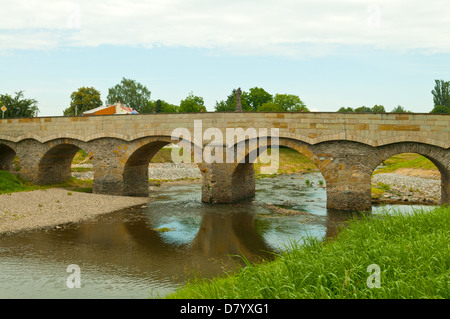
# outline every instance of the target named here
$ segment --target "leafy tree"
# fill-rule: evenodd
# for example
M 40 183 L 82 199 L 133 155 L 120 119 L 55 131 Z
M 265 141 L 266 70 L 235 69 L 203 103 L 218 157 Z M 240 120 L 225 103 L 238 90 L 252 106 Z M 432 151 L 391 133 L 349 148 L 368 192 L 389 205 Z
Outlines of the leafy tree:
M 150 99 L 151 93 L 148 88 L 134 80 L 130 79 L 122 78 L 121 83 L 109 89 L 106 104 L 113 104 L 117 102 L 123 103 L 127 106 L 135 109 L 136 111 L 141 112 L 141 110 L 147 106 Z
M 350 107 L 344 108 L 346 107 L 342 107 L 336 112 L 345 113 L 352 113 L 356 111 L 352 108 Z
M 267 102 L 259 106 L 257 111 L 264 112 L 281 112 L 285 111 L 281 105 L 275 104 L 277 103 L 270 101 L 272 102 Z
M 204 101 L 202 97 L 196 96 L 193 95 L 193 91 L 185 98 L 187 99 L 181 100 L 179 110 L 179 112 L 185 113 L 183 112 L 199 112 L 206 111 L 206 107 L 204 105 Z
M 38 104 L 37 100 L 33 99 L 25 99 L 23 91 L 18 91 L 20 92 L 15 92 L 15 98 L 8 94 L 4 94 L 0 95 L 0 105 L 6 107 L 7 109 L 4 114 L 4 118 L 13 117 L 34 117 L 39 110 L 37 104 Z
M 374 107 L 372 107 L 371 112 L 376 113 L 386 113 L 385 109 L 383 105 L 374 105 Z
M 216 100 L 215 111 L 218 112 L 230 112 L 235 110 L 235 105 L 233 108 L 233 105 L 231 103 L 227 104 L 227 102 L 223 100 L 219 102 L 217 101 Z
M 450 111 L 448 107 L 440 105 L 438 105 L 434 107 L 430 113 L 441 114 L 443 114 L 450 113 Z
M 265 103 L 272 102 L 273 100 L 273 96 L 267 92 L 262 88 L 256 87 L 252 88 L 250 88 L 248 93 L 244 94 L 243 92 L 243 99 L 245 99 L 247 103 L 253 111 L 257 111 L 259 107 Z
M 435 80 L 435 86 L 433 90 L 432 91 L 433 97 L 434 107 L 431 113 L 450 113 L 450 81 L 439 80 Z
M 230 95 L 228 95 L 227 100 L 223 100 L 219 102 L 216 101 L 215 110 L 217 112 L 228 112 L 235 111 L 237 102 L 236 103 L 236 98 L 235 94 L 237 89 L 233 89 Z M 245 111 L 249 111 L 253 110 L 249 104 L 248 105 L 249 96 L 248 98 L 248 93 L 244 91 L 241 96 L 241 102 L 242 110 Z
M 368 107 L 364 106 L 363 106 L 356 108 L 354 111 L 357 113 L 372 113 L 372 109 Z
M 71 116 L 80 115 L 84 112 L 93 109 L 102 105 L 102 101 L 101 100 L 99 91 L 92 87 L 82 87 L 72 93 L 70 97 L 71 100 L 70 107 L 63 111 L 64 116 Z
M 411 111 L 407 111 L 406 109 L 399 105 L 398 106 L 394 108 L 391 112 L 392 113 L 412 113 Z
M 296 112 L 309 112 L 302 100 L 298 96 L 290 94 L 276 94 L 272 102 L 268 102 L 261 105 L 258 110 L 260 111 L 267 110 L 281 111 Z
M 158 113 L 162 112 L 162 102 L 159 98 L 155 103 L 155 112 Z
M 179 106 L 171 104 L 163 100 L 157 100 L 155 101 L 149 101 L 147 105 L 143 108 L 142 108 L 140 113 L 144 114 L 147 113 L 153 113 L 154 110 L 156 114 L 157 113 L 177 113 L 179 110 Z

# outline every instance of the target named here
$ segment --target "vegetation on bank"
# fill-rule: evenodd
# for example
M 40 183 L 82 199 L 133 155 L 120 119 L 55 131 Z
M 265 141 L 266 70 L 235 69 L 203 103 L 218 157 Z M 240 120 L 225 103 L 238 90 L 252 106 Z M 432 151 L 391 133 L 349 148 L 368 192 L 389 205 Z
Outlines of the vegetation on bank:
M 16 192 L 29 191 L 41 189 L 58 188 L 62 188 L 73 191 L 84 192 L 92 193 L 93 180 L 81 180 L 74 178 L 70 178 L 63 182 L 49 185 L 36 185 L 30 182 L 25 180 L 18 176 L 9 172 L 0 170 L 0 194 L 11 193 Z
M 189 282 L 182 288 L 166 297 L 173 299 L 181 298 L 210 299 L 227 298 L 231 299 L 274 298 L 289 299 L 293 298 L 338 299 L 383 299 L 450 298 L 450 252 L 448 248 L 448 239 L 450 235 L 450 207 L 444 206 L 428 211 L 418 210 L 410 214 L 402 214 L 394 212 L 352 220 L 347 228 L 342 229 L 335 240 L 322 242 L 313 238 L 306 238 L 303 246 L 293 242 L 287 251 L 280 254 L 274 261 L 258 264 L 249 264 L 237 273 L 222 278 L 206 279 L 199 279 Z M 377 278 L 376 270 L 371 269 L 379 266 L 379 288 L 375 287 Z
M 391 173 L 396 171 L 400 169 L 407 168 L 425 170 L 438 171 L 437 167 L 433 164 L 430 160 L 423 156 L 415 153 L 401 153 L 403 154 L 398 154 L 391 157 L 384 161 L 384 166 L 376 170 L 373 174 L 384 173 Z
M 37 189 L 37 187 L 30 185 L 29 185 L 23 180 L 19 177 L 9 172 L 0 170 L 0 194 L 5 193 L 19 192 L 22 191 Z

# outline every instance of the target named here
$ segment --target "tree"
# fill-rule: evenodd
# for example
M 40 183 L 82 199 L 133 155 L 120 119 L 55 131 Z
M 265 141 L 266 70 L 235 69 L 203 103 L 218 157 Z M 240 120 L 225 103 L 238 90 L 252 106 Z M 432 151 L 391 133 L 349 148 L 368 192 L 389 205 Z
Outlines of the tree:
M 352 108 L 350 107 L 344 108 L 346 107 L 342 107 L 336 112 L 345 113 L 352 113 L 356 111 Z
M 70 107 L 63 111 L 64 116 L 71 116 L 80 115 L 84 112 L 93 109 L 102 105 L 102 101 L 101 100 L 99 91 L 92 87 L 82 87 L 72 93 L 70 97 L 71 100 Z
M 364 106 L 363 106 L 356 108 L 354 111 L 357 113 L 372 113 L 372 109 L 368 107 Z
M 431 113 L 450 113 L 450 81 L 439 80 L 435 80 L 435 86 L 433 90 L 432 91 L 433 97 L 434 107 Z
M 249 89 L 249 93 L 243 94 L 243 99 L 245 99 L 247 103 L 253 111 L 257 111 L 259 107 L 265 103 L 272 102 L 273 100 L 273 96 L 267 92 L 262 88 L 256 87 Z
M 155 103 L 155 112 L 158 113 L 162 112 L 162 102 L 159 98 Z
M 179 106 L 171 104 L 163 100 L 158 99 L 160 100 L 153 101 L 149 101 L 147 105 L 143 108 L 142 108 L 140 113 L 142 114 L 149 113 L 153 113 L 154 110 L 157 113 L 177 113 L 179 108 Z
M 430 113 L 441 114 L 443 114 L 450 113 L 449 108 L 445 107 L 447 106 L 438 105 L 434 107 Z
M 141 110 L 147 106 L 150 99 L 151 93 L 148 88 L 134 80 L 130 79 L 122 78 L 121 83 L 109 89 L 106 104 L 113 104 L 117 102 L 123 103 L 127 106 L 135 109 L 136 111 L 141 112 Z
M 271 101 L 272 102 L 266 102 L 259 106 L 257 111 L 264 112 L 281 112 L 285 111 L 282 107 L 282 106 L 275 103 Z
M 23 91 L 18 91 L 20 92 L 15 92 L 15 97 L 13 97 L 8 94 L 4 94 L 0 95 L 0 105 L 6 107 L 7 109 L 4 114 L 4 118 L 13 117 L 35 117 L 37 112 L 39 111 L 37 104 L 38 104 L 37 100 L 33 99 L 25 99 Z
M 383 105 L 374 105 L 374 107 L 372 107 L 371 112 L 374 113 L 386 113 L 385 109 Z
M 392 113 L 412 113 L 411 111 L 407 111 L 406 109 L 399 105 L 398 106 L 394 108 L 391 112 Z
M 236 101 L 236 97 L 235 95 L 236 89 L 233 89 L 230 95 L 228 95 L 227 100 L 223 100 L 219 102 L 216 101 L 215 110 L 217 112 L 230 112 L 235 111 L 237 102 Z M 241 96 L 241 102 L 242 110 L 245 111 L 249 111 L 253 110 L 249 104 L 248 105 L 249 96 L 248 98 L 248 93 L 244 91 Z
M 180 105 L 179 112 L 185 113 L 186 112 L 199 112 L 206 111 L 206 107 L 204 105 L 204 101 L 202 97 L 192 95 L 194 94 L 191 91 L 187 98 L 183 100 L 181 100 Z
M 273 97 L 273 102 L 269 102 L 262 104 L 257 111 L 261 111 L 270 109 L 275 111 L 300 112 L 309 112 L 302 100 L 298 96 L 290 94 L 276 94 L 274 98 Z

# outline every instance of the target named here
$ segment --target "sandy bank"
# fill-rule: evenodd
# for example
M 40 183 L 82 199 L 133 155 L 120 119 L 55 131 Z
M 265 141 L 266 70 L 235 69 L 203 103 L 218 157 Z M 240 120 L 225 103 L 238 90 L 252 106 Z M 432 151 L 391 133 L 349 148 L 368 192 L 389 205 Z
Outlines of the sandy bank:
M 39 228 L 52 227 L 62 224 L 79 221 L 91 218 L 97 215 L 108 213 L 128 207 L 145 204 L 150 199 L 139 197 L 128 197 L 71 192 L 63 189 L 49 189 L 0 195 L 0 233 L 14 232 Z

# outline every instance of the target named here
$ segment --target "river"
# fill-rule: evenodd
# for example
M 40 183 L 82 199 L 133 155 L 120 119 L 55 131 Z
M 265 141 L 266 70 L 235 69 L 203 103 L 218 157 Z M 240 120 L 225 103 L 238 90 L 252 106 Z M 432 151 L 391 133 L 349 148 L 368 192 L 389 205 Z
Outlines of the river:
M 92 220 L 65 225 L 60 228 L 22 232 L 12 235 L 0 235 L 0 298 L 131 298 L 135 299 L 161 297 L 173 291 L 194 276 L 209 278 L 236 270 L 244 264 L 242 256 L 253 262 L 274 258 L 274 253 L 288 248 L 291 241 L 302 241 L 305 235 L 323 239 L 337 235 L 337 227 L 356 214 L 344 213 L 326 209 L 326 192 L 319 182 L 323 179 L 319 172 L 299 175 L 286 175 L 256 180 L 256 197 L 234 204 L 209 205 L 201 202 L 201 183 L 184 184 L 168 183 L 153 188 L 147 205 L 127 209 L 100 216 Z M 68 265 L 76 265 L 80 271 L 79 275 L 81 288 L 68 288 L 67 279 L 73 274 Z M 270 207 L 282 207 L 299 213 L 283 215 L 273 212 Z M 415 206 L 390 206 L 407 211 Z M 376 214 L 381 208 L 373 207 L 371 214 Z

